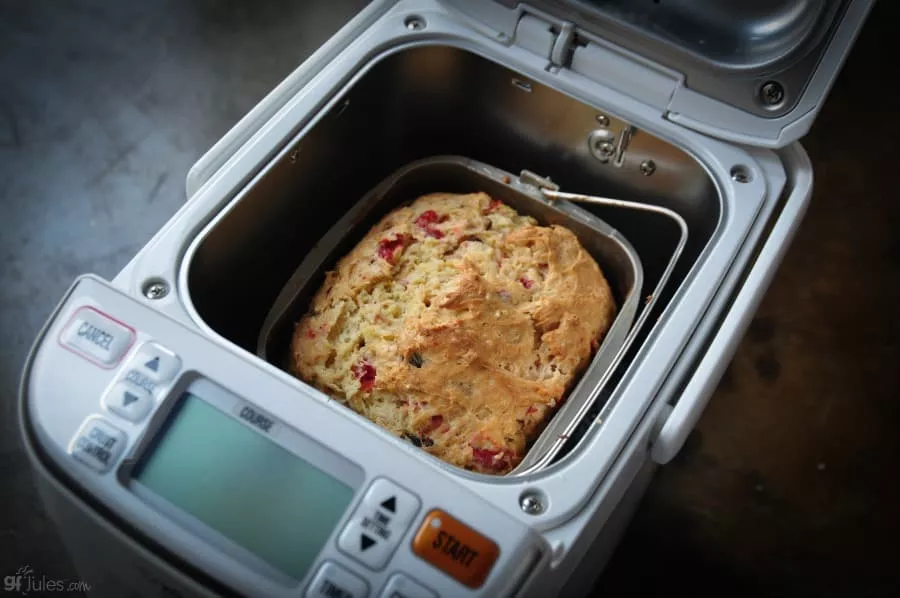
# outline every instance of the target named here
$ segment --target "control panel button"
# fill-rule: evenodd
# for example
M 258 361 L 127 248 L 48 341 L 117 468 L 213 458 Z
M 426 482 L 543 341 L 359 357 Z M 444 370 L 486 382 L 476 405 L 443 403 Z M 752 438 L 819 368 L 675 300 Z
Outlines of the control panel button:
M 413 552 L 427 562 L 468 587 L 477 588 L 483 584 L 499 555 L 499 547 L 493 541 L 441 510 L 432 510 L 426 516 L 413 541 Z
M 391 525 L 395 528 L 404 531 L 412 522 L 420 506 L 420 502 L 416 496 L 387 479 L 378 477 L 371 485 L 363 499 L 362 504 L 364 509 L 371 513 L 378 511 L 388 514 L 391 519 Z
M 366 518 L 362 520 L 351 520 L 344 529 L 339 539 L 339 546 L 347 554 L 372 569 L 381 569 L 386 565 L 397 543 L 378 534 L 372 519 Z M 386 527 L 379 527 L 378 531 L 388 532 Z M 363 520 L 369 524 L 368 528 L 363 526 Z
M 137 368 L 132 368 L 127 370 L 123 377 L 121 379 L 128 385 L 136 389 L 140 389 L 149 394 L 153 395 L 157 388 L 158 384 L 151 378 Z
M 173 379 L 181 366 L 181 359 L 171 351 L 155 343 L 146 343 L 140 348 L 131 362 L 132 368 L 144 375 L 155 384 L 165 383 Z
M 133 329 L 92 307 L 84 306 L 77 310 L 62 332 L 60 340 L 63 346 L 104 367 L 111 367 L 118 363 L 133 343 L 135 339 L 135 333 Z
M 69 451 L 72 456 L 89 467 L 100 473 L 104 473 L 112 467 L 122 454 L 127 440 L 125 433 L 103 419 L 93 416 L 84 422 L 70 444 Z
M 380 598 L 438 598 L 438 594 L 411 578 L 401 573 L 397 573 L 392 576 L 382 591 Z
M 333 562 L 326 562 L 320 567 L 304 595 L 308 598 L 362 598 L 368 595 L 368 585 L 362 578 Z
M 369 488 L 338 540 L 340 549 L 368 567 L 377 570 L 385 566 L 408 529 L 420 506 L 420 502 L 413 494 L 384 478 L 378 478 Z
M 148 415 L 152 406 L 152 397 L 145 389 L 122 383 L 116 383 L 104 397 L 104 403 L 110 411 L 119 416 L 132 422 L 140 422 Z

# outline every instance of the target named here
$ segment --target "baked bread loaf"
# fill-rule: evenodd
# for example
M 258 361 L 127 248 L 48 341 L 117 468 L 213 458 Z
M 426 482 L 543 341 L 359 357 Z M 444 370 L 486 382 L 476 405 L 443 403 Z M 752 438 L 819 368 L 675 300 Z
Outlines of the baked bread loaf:
M 602 271 L 568 228 L 542 225 L 483 193 L 458 195 L 435 192 L 386 215 L 328 275 L 295 329 L 292 344 L 292 373 L 376 423 L 452 465 L 484 473 L 503 474 L 516 466 L 587 364 L 614 320 L 617 306 Z

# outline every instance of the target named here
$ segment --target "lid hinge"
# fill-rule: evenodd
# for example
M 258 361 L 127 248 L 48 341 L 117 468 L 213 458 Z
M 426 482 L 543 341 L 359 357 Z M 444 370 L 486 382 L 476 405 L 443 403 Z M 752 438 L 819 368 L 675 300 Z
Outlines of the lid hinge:
M 548 19 L 526 13 L 522 15 L 517 24 L 514 43 L 519 46 L 545 58 L 549 61 L 548 70 L 566 68 L 571 64 L 576 38 L 576 31 L 573 23 L 566 21 L 554 22 Z
M 568 67 L 571 61 L 575 43 L 575 28 L 573 24 L 569 22 L 562 23 L 560 31 L 553 44 L 550 55 L 551 64 L 557 68 Z
M 676 90 L 682 86 L 684 78 L 680 73 L 663 67 L 587 32 L 578 29 L 573 22 L 558 19 L 529 7 L 519 7 L 522 11 L 515 28 L 514 44 L 548 60 L 545 70 L 552 72 L 566 69 L 605 85 L 613 84 L 617 90 L 660 110 L 661 114 L 665 114 Z

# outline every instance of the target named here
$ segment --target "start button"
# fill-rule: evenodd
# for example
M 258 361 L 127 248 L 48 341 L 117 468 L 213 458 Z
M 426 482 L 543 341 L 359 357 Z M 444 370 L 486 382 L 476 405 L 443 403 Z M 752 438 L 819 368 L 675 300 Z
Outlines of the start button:
M 499 548 L 496 543 L 441 510 L 433 510 L 427 514 L 413 541 L 413 550 L 415 554 L 468 587 L 477 588 L 483 584 L 499 555 Z

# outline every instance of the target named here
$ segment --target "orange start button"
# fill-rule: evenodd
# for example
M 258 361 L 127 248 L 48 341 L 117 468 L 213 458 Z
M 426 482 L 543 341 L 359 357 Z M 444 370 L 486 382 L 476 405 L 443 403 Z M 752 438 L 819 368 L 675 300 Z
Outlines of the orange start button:
M 496 543 L 441 510 L 432 510 L 426 516 L 413 541 L 413 550 L 415 554 L 468 587 L 477 588 L 483 584 L 499 555 L 499 548 Z

